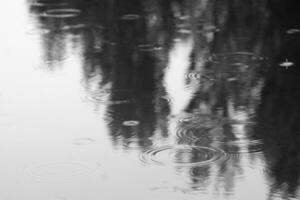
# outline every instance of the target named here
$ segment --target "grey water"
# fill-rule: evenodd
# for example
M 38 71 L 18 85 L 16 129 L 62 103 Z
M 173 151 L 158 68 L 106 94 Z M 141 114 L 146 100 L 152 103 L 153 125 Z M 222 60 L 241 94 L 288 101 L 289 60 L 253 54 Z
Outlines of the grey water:
M 1 2 L 0 11 L 1 32 L 0 37 L 0 200 L 117 200 L 121 199 L 170 200 L 295 200 L 300 198 L 300 22 L 299 7 L 296 1 L 261 0 L 256 1 L 176 0 L 15 0 Z

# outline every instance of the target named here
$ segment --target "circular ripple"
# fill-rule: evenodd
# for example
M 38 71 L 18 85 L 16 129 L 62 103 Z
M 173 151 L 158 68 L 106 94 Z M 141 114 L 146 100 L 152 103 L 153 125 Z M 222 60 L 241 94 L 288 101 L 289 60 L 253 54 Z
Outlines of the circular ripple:
M 130 120 L 128 121 L 124 121 L 122 124 L 125 126 L 135 126 L 139 125 L 139 121 L 134 120 Z
M 248 153 L 254 153 L 261 152 L 264 146 L 263 141 L 260 137 L 256 132 L 255 125 L 254 123 L 232 123 L 230 124 L 224 124 L 231 129 L 225 129 L 224 126 L 209 130 L 205 132 L 202 132 L 201 137 L 199 137 L 199 141 L 195 142 L 195 144 L 203 145 L 202 144 L 201 138 L 209 137 L 211 142 L 212 142 L 220 148 L 221 148 L 227 153 L 233 154 Z M 263 131 L 263 132 L 268 131 L 267 127 L 260 127 L 260 132 Z M 191 132 L 192 136 L 195 137 L 195 132 Z M 184 136 L 187 137 L 189 136 Z
M 72 25 L 67 25 L 63 26 L 60 30 L 65 31 L 70 31 L 83 29 L 88 28 L 88 25 L 84 24 L 76 24 Z
M 123 140 L 123 146 L 125 149 L 138 150 L 136 149 L 146 148 L 150 148 L 154 146 L 154 142 L 150 139 L 146 138 L 145 139 L 139 138 L 129 138 L 131 139 L 127 139 Z
M 290 29 L 285 32 L 288 34 L 293 34 L 300 33 L 300 29 L 297 29 L 293 28 L 295 29 Z
M 193 129 L 183 128 L 181 127 L 176 130 L 176 135 L 179 142 L 179 143 L 184 144 L 193 144 L 197 142 L 198 145 L 201 141 L 201 143 L 206 146 L 210 141 L 210 139 L 205 132 L 209 131 L 211 129 L 205 128 Z
M 40 15 L 43 17 L 60 18 L 68 18 L 78 16 L 81 12 L 81 11 L 77 9 L 67 8 L 60 8 L 58 9 L 49 9 L 45 11 L 45 12 Z
M 264 58 L 260 56 L 255 55 L 254 53 L 248 52 L 233 52 L 229 53 L 226 53 L 214 54 L 208 58 L 209 61 L 215 63 L 217 63 L 235 65 L 240 66 L 238 65 L 243 65 L 246 63 L 251 63 L 260 61 L 264 60 Z
M 75 139 L 74 139 L 72 143 L 76 145 L 87 145 L 92 143 L 96 141 L 95 139 L 91 138 L 77 138 Z
M 193 146 L 183 145 L 179 145 L 177 146 L 165 146 L 157 148 L 154 148 L 144 152 L 140 156 L 140 158 L 143 163 L 150 164 L 167 165 L 172 164 L 170 165 L 185 166 L 200 166 L 209 165 L 218 161 L 225 157 L 226 157 L 226 153 L 219 149 L 210 147 Z
M 141 44 L 143 45 L 138 45 L 138 49 L 141 51 L 158 51 L 163 49 L 161 46 L 157 45 L 145 44 Z
M 121 18 L 121 20 L 136 20 L 140 18 L 140 15 L 136 14 L 125 14 L 127 15 L 123 15 Z
M 51 163 L 47 163 L 31 166 L 25 170 L 30 176 L 40 180 L 56 180 L 61 181 L 70 180 L 76 178 L 86 177 L 96 171 L 97 167 L 95 164 L 95 166 L 91 166 L 83 163 L 77 162 L 55 162 Z
M 38 1 L 34 1 L 36 2 L 31 3 L 31 6 L 36 7 L 40 7 L 55 6 L 65 6 L 69 4 L 65 2 L 61 2 L 59 3 L 60 2 L 55 3 L 51 2 L 53 3 L 49 3 Z
M 207 114 L 190 114 L 192 115 L 188 115 L 179 119 L 178 118 L 178 123 L 183 127 L 187 128 L 188 129 L 209 128 L 213 128 L 220 125 L 222 122 L 222 120 L 216 116 L 211 115 Z
M 86 96 L 86 100 L 89 101 L 96 102 L 100 103 L 98 102 L 104 102 L 108 101 L 108 100 L 111 95 L 111 91 L 109 90 L 99 90 L 97 91 L 88 91 L 89 94 Z
M 191 72 L 187 74 L 186 77 L 186 78 L 193 79 L 201 79 L 202 77 L 200 72 Z

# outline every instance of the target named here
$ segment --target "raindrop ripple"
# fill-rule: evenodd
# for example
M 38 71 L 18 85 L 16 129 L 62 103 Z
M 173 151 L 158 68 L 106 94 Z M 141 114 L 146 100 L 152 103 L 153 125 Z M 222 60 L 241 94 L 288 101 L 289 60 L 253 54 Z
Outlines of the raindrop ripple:
M 156 148 L 153 148 L 144 152 L 140 154 L 140 161 L 146 164 L 169 165 L 174 165 L 183 167 L 198 166 L 202 166 L 209 165 L 222 160 L 227 157 L 226 153 L 220 149 L 213 147 L 198 146 L 180 145 L 175 146 L 164 146 Z

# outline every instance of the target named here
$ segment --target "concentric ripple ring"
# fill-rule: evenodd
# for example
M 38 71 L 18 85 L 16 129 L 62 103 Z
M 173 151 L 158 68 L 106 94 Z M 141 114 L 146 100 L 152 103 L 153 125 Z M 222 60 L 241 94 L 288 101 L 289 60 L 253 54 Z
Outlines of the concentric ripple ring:
M 216 162 L 220 161 L 227 157 L 225 152 L 220 149 L 213 147 L 198 146 L 180 145 L 174 146 L 164 146 L 156 148 L 151 149 L 140 154 L 140 159 L 143 163 L 147 164 L 168 165 L 172 165 L 185 167 L 196 166 L 200 166 L 209 165 Z

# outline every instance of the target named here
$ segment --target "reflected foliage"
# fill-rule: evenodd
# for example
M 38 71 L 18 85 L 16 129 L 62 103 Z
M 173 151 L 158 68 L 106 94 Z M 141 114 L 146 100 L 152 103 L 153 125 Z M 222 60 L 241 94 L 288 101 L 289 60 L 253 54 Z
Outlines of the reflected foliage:
M 266 162 L 267 174 L 271 187 L 270 194 L 275 193 L 296 197 L 299 183 L 299 125 L 299 86 L 298 82 L 299 72 L 296 66 L 286 69 L 278 65 L 286 59 L 299 64 L 299 36 L 286 34 L 287 29 L 298 27 L 298 17 L 291 1 L 282 2 L 269 0 L 259 1 L 154 0 L 141 1 L 137 0 L 126 1 L 122 0 L 88 0 L 51 1 L 43 0 L 29 3 L 30 9 L 37 21 L 36 25 L 41 30 L 46 30 L 41 36 L 45 56 L 44 60 L 50 62 L 61 62 L 68 57 L 67 46 L 71 45 L 73 49 L 78 49 L 78 56 L 82 65 L 82 86 L 95 106 L 105 108 L 107 123 L 112 141 L 115 147 L 123 147 L 128 151 L 130 142 L 135 142 L 136 149 L 143 151 L 152 148 L 154 143 L 161 143 L 162 139 L 173 141 L 172 145 L 183 145 L 218 148 L 225 152 L 227 157 L 205 166 L 184 166 L 176 166 L 181 175 L 188 177 L 189 191 L 202 191 L 210 187 L 220 188 L 218 192 L 226 194 L 234 191 L 238 180 L 247 178 L 246 171 L 255 167 L 263 168 L 262 163 Z M 47 10 L 64 7 L 80 10 L 80 14 L 72 17 L 48 17 L 44 15 Z M 184 154 L 179 151 L 175 153 L 176 163 L 195 163 L 201 156 L 198 151 L 190 151 Z M 139 123 L 133 126 L 124 125 L 125 121 L 135 120 Z

